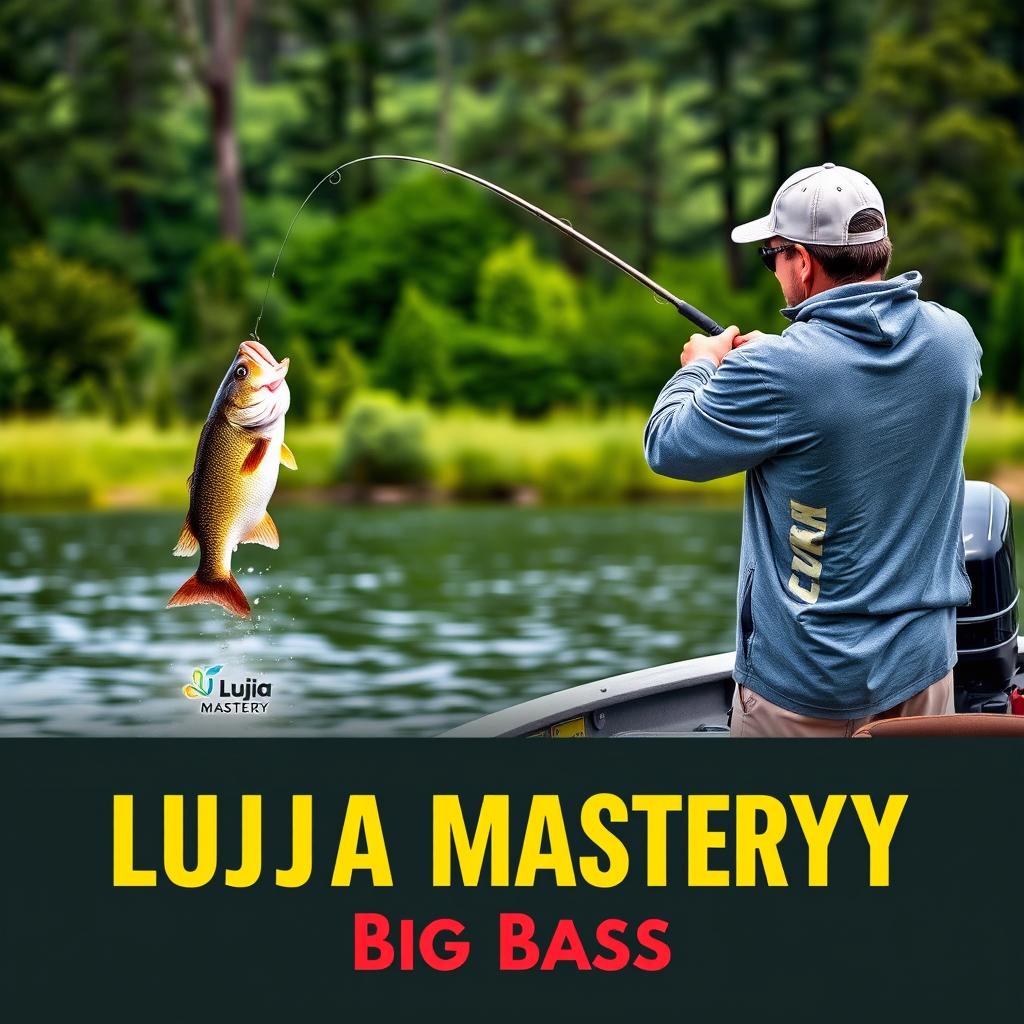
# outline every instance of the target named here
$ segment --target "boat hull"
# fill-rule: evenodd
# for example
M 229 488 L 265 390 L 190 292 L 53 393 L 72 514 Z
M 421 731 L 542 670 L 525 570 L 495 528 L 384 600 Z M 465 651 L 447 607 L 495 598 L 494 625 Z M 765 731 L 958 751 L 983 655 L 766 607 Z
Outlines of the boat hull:
M 576 686 L 518 704 L 452 729 L 443 736 L 454 738 L 530 737 L 535 736 L 596 738 L 677 737 L 705 738 L 728 735 L 727 714 L 732 700 L 734 653 L 725 653 L 648 668 Z M 1017 638 L 1017 671 L 1024 665 L 1024 639 Z

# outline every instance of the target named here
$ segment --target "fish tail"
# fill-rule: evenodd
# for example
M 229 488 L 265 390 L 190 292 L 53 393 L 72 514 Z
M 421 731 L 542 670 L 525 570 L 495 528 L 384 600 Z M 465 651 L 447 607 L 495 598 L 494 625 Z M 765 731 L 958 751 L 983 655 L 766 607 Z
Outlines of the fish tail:
M 167 607 L 181 606 L 207 603 L 218 604 L 231 613 L 240 617 L 246 618 L 250 617 L 251 608 L 241 588 L 233 576 L 229 574 L 224 578 L 200 580 L 195 574 L 188 579 L 169 600 Z

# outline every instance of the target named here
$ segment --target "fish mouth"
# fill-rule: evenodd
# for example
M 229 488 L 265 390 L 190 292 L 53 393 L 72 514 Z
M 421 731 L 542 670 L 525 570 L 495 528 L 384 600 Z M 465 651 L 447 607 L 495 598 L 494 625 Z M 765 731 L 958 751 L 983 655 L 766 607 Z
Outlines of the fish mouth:
M 272 369 L 279 369 L 282 365 L 286 366 L 288 361 L 286 358 L 283 363 L 279 364 L 275 359 L 270 352 L 262 343 L 252 340 L 247 340 L 242 342 L 239 348 L 239 354 L 245 354 L 258 363 L 264 364 Z
M 273 378 L 267 383 L 260 386 L 257 390 L 265 389 L 271 392 L 276 391 L 284 381 L 291 360 L 287 357 L 279 362 L 274 358 L 270 352 L 262 343 L 252 340 L 246 340 L 239 347 L 239 354 L 247 356 L 261 369 L 265 367 L 274 374 Z
M 278 364 L 274 368 L 277 375 L 267 383 L 261 386 L 260 390 L 265 389 L 271 392 L 275 391 L 283 384 L 289 368 L 290 359 L 287 357 Z

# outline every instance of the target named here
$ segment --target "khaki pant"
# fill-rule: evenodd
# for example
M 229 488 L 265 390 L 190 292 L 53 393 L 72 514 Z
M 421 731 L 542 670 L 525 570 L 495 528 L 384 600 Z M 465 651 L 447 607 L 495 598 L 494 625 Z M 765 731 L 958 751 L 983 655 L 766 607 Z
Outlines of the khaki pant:
M 862 725 L 878 719 L 923 715 L 944 715 L 953 713 L 953 672 L 951 671 L 941 679 L 892 708 L 876 714 L 852 720 L 814 718 L 798 714 L 782 708 L 740 685 L 736 686 L 732 704 L 731 735 L 740 738 L 795 737 L 841 738 L 851 736 Z

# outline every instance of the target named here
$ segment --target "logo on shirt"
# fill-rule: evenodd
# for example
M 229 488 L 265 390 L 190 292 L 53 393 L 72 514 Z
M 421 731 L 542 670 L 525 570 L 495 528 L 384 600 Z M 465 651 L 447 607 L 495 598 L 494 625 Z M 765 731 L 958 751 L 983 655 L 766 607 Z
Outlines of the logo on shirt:
M 826 528 L 826 509 L 808 506 L 790 499 L 791 518 L 796 522 L 791 527 L 789 537 L 793 557 L 791 565 L 792 573 L 788 582 L 788 590 L 804 603 L 814 604 L 819 597 L 822 566 L 823 544 Z

